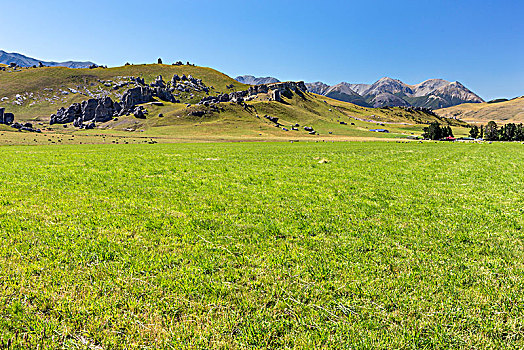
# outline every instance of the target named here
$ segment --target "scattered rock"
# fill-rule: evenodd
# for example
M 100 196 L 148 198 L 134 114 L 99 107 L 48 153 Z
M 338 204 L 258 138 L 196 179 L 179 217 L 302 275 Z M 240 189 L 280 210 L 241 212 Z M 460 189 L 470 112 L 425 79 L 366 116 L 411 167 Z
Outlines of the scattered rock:
M 278 117 L 274 117 L 267 115 L 266 115 L 263 117 L 269 120 L 269 121 L 274 123 L 277 124 L 278 124 L 279 117 L 278 119 Z
M 141 106 L 137 106 L 133 112 L 135 118 L 142 119 L 146 119 L 145 111 L 146 112 Z
M 27 123 L 23 125 L 17 122 L 11 125 L 11 127 L 16 129 L 19 131 L 24 131 L 41 133 L 41 130 L 39 129 L 34 129 L 31 123 Z

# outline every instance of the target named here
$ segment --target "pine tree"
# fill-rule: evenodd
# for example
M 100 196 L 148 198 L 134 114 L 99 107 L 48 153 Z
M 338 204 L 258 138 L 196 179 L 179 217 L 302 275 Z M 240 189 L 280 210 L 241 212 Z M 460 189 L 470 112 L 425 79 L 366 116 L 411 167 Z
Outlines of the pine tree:
M 485 136 L 486 140 L 494 141 L 499 139 L 498 128 L 497 124 L 493 121 L 489 121 L 485 128 Z
M 473 125 L 470 130 L 469 133 L 470 137 L 475 139 L 478 138 L 479 134 L 479 130 L 478 126 L 474 125 Z
M 442 134 L 442 129 L 440 128 L 440 124 L 437 122 L 432 122 L 429 126 L 424 128 L 423 130 L 424 132 L 422 136 L 426 139 L 437 140 L 441 139 L 443 137 Z

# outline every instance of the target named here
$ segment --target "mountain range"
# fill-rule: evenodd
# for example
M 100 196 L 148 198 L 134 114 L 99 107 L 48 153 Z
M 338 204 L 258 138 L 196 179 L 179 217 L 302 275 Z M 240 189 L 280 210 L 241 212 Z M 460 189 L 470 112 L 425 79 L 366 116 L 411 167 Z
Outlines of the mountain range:
M 92 62 L 79 62 L 75 61 L 57 62 L 52 62 L 44 61 L 33 58 L 17 53 L 10 53 L 0 50 L 0 64 L 8 64 L 14 63 L 21 67 L 25 67 L 38 66 L 40 62 L 46 66 L 61 66 L 71 68 L 87 68 L 95 64 Z
M 415 85 L 408 85 L 397 79 L 385 77 L 372 84 L 352 84 L 344 82 L 332 86 L 319 82 L 306 84 L 309 91 L 335 99 L 356 104 L 364 107 L 405 106 L 423 107 L 435 109 L 443 108 L 453 106 L 464 103 L 483 103 L 483 99 L 467 88 L 459 82 L 451 82 L 441 79 L 431 79 Z
M 378 108 L 388 106 L 393 107 L 406 106 L 423 107 L 435 109 L 444 108 L 457 105 L 464 103 L 482 103 L 484 100 L 459 82 L 451 82 L 441 79 L 431 79 L 415 85 L 408 85 L 397 79 L 385 77 L 372 84 L 353 84 L 344 82 L 331 86 L 321 82 L 305 83 L 310 92 L 329 97 L 338 100 L 348 102 L 365 107 L 373 107 Z M 252 78 L 244 83 L 248 84 L 257 84 L 257 78 L 250 76 Z

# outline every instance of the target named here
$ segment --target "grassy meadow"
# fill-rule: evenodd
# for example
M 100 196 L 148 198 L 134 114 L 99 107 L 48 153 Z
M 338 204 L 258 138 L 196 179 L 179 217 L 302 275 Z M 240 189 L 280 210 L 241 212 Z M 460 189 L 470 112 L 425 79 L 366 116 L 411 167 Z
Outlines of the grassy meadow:
M 524 144 L 395 143 L 377 142 L 294 143 L 142 144 L 18 146 L 0 147 L 0 347 L 49 349 L 188 348 L 296 348 L 393 349 L 445 348 L 483 349 L 524 347 L 524 186 Z

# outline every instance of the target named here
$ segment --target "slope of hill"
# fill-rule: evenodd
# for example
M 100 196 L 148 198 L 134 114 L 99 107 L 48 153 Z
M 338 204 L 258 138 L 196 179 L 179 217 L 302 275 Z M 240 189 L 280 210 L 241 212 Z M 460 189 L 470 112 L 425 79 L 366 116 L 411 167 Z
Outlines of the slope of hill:
M 201 99 L 248 90 L 249 86 L 241 83 L 213 69 L 186 65 L 178 66 L 152 64 L 148 65 L 134 65 L 104 69 L 72 69 L 60 67 L 28 68 L 0 71 L 0 106 L 15 114 L 15 121 L 29 122 L 45 131 L 41 134 L 13 132 L 9 126 L 0 126 L 2 134 L 0 141 L 10 144 L 9 137 L 28 143 L 54 142 L 53 134 L 62 142 L 104 142 L 124 138 L 129 142 L 154 139 L 159 142 L 229 140 L 315 140 L 319 138 L 337 140 L 362 139 L 404 138 L 411 134 L 420 135 L 425 123 L 436 121 L 454 126 L 457 134 L 465 134 L 464 123 L 456 120 L 442 118 L 420 110 L 396 108 L 373 109 L 367 108 L 306 92 L 282 92 L 282 101 L 275 101 L 271 93 L 260 92 L 241 103 L 227 102 L 212 104 L 199 104 Z M 72 104 L 95 98 L 110 97 L 115 101 L 121 101 L 124 92 L 137 85 L 136 78 L 144 79 L 145 84 L 153 83 L 158 75 L 162 75 L 168 83 L 173 76 L 191 76 L 202 81 L 209 88 L 208 92 L 198 91 L 174 90 L 177 101 L 172 102 L 162 101 L 140 104 L 147 112 L 145 118 L 137 118 L 132 114 L 121 115 L 102 122 L 97 122 L 94 130 L 77 129 L 72 125 L 50 124 L 50 116 L 62 107 L 67 108 Z M 370 133 L 370 129 L 387 128 L 391 133 Z M 311 126 L 316 132 L 312 135 L 303 126 Z M 278 124 L 263 116 L 278 118 Z M 340 89 L 350 94 L 346 86 Z
M 239 82 L 245 84 L 252 85 L 267 84 L 281 82 L 277 79 L 272 77 L 255 77 L 251 75 L 245 75 L 243 76 L 239 76 L 234 79 L 238 81 Z
M 440 79 L 431 79 L 416 85 L 408 85 L 399 80 L 385 77 L 372 84 L 359 84 L 341 83 L 334 86 L 338 89 L 340 85 L 343 85 L 352 91 L 352 97 L 350 102 L 363 106 L 383 107 L 386 106 L 408 106 L 432 108 L 440 108 L 447 107 L 469 102 L 472 103 L 480 103 L 484 102 L 481 98 L 474 93 L 459 82 L 450 82 Z M 319 82 L 312 84 L 306 84 L 311 91 L 326 96 L 331 87 L 324 87 L 324 84 Z M 347 93 L 340 95 L 342 101 L 347 101 Z M 325 88 L 317 89 L 318 85 Z
M 52 67 L 59 66 L 71 68 L 86 68 L 95 64 L 92 62 L 78 62 L 74 61 L 58 62 L 50 62 L 36 59 L 17 53 L 8 53 L 0 49 L 0 63 L 7 64 L 14 63 L 21 67 L 27 67 L 38 66 L 40 62 L 46 66 Z
M 442 109 L 439 109 L 435 111 L 438 115 L 448 118 L 457 118 L 469 122 L 486 123 L 492 120 L 498 123 L 507 123 L 511 122 L 516 123 L 524 123 L 524 97 L 521 97 L 506 101 L 495 103 L 479 103 L 475 104 L 469 103 Z

